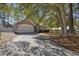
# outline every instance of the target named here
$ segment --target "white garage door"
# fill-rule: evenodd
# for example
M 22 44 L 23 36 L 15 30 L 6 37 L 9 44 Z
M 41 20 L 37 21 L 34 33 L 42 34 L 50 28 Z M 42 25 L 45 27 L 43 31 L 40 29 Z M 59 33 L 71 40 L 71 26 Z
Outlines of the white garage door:
M 19 25 L 18 27 L 18 31 L 19 33 L 23 33 L 34 32 L 34 29 L 32 25 Z

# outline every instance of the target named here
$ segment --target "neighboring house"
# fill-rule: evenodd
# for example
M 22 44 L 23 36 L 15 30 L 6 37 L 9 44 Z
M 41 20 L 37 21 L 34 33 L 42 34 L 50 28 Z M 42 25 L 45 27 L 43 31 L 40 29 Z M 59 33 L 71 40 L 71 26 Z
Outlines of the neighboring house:
M 17 22 L 16 25 L 16 32 L 21 33 L 22 33 L 34 32 L 34 30 L 33 23 L 29 20 L 28 19 L 26 20 L 22 20 Z
M 14 26 L 10 27 L 8 27 L 0 26 L 0 31 L 3 32 L 12 32 L 23 33 L 34 32 L 34 29 L 32 23 L 28 20 L 20 20 L 22 21 L 18 21 Z

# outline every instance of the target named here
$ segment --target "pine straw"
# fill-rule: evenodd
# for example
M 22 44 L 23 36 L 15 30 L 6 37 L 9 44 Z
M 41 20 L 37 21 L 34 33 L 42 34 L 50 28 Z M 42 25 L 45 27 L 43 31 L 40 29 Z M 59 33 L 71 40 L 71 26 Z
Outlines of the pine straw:
M 74 34 L 70 36 L 69 34 L 67 37 L 62 36 L 61 34 L 53 33 L 54 34 L 50 33 L 44 33 L 51 39 L 49 40 L 54 41 L 58 43 L 67 49 L 74 51 L 79 53 L 79 34 Z
M 1 36 L 0 34 L 0 45 L 4 44 L 10 41 L 12 41 L 15 36 L 16 35 L 12 32 L 0 32 Z

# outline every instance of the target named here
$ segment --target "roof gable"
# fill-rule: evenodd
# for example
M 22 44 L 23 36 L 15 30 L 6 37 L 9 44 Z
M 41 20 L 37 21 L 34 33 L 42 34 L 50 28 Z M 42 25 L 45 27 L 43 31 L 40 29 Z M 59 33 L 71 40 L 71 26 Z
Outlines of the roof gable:
M 31 20 L 27 19 L 28 20 L 23 20 L 19 22 L 16 23 L 16 25 L 24 24 L 33 25 L 33 22 Z

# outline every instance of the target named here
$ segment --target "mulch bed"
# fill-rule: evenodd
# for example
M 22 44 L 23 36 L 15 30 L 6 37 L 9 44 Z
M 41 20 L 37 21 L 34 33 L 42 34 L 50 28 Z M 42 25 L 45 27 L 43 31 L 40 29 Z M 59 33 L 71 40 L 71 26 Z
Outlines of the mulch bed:
M 74 34 L 70 36 L 69 34 L 67 37 L 60 35 L 62 34 L 50 33 L 44 33 L 47 34 L 51 41 L 54 41 L 58 43 L 67 49 L 74 51 L 79 53 L 79 34 Z

